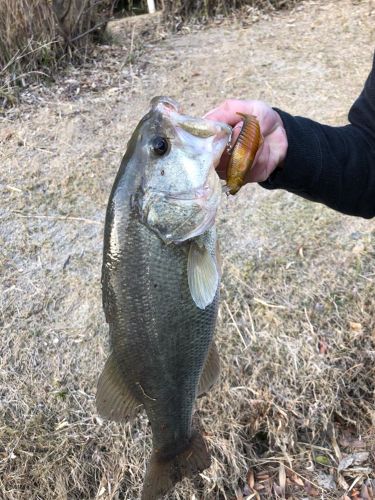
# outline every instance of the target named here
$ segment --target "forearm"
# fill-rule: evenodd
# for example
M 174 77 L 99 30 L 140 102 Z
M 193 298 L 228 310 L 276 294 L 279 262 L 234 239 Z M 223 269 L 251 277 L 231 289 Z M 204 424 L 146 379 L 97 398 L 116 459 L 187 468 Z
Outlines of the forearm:
M 267 189 L 282 188 L 314 201 L 321 202 L 334 209 L 347 214 L 360 216 L 368 218 L 375 216 L 375 140 L 365 131 L 354 125 L 349 125 L 342 127 L 330 127 L 302 117 L 294 117 L 284 112 L 277 110 L 282 118 L 288 139 L 288 148 L 285 160 L 282 168 L 277 168 L 267 181 L 260 184 Z
M 373 66 L 362 92 L 351 108 L 349 114 L 349 125 L 342 127 L 330 127 L 302 117 L 294 117 L 284 112 L 277 110 L 284 124 L 288 144 L 286 156 L 282 168 L 277 168 L 265 182 L 260 184 L 268 189 L 282 188 L 317 202 L 321 202 L 336 210 L 352 215 L 356 215 L 368 218 L 375 216 L 375 55 L 374 53 Z

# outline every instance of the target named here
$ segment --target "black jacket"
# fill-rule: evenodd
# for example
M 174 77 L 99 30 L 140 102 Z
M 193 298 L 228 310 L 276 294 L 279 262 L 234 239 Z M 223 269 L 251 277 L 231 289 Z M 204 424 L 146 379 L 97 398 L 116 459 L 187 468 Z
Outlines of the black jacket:
M 347 214 L 370 218 L 375 216 L 375 53 L 373 66 L 362 92 L 351 108 L 349 114 L 349 125 L 338 127 L 323 125 L 303 117 L 294 117 L 280 110 L 276 110 L 282 118 L 288 139 L 288 148 L 286 158 L 282 168 L 277 168 L 265 182 L 260 184 L 264 187 L 270 189 L 282 188 L 311 200 L 323 203 L 334 209 Z

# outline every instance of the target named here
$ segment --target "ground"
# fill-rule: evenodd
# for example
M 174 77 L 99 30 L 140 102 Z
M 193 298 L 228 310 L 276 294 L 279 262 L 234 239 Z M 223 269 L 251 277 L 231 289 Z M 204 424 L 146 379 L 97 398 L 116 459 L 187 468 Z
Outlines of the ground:
M 117 25 L 117 45 L 98 47 L 95 59 L 79 70 L 71 67 L 49 86 L 34 86 L 23 93 L 21 103 L 1 116 L 1 216 L 0 237 L 2 284 L 0 300 L 1 316 L 0 497 L 7 500 L 36 499 L 138 499 L 150 448 L 150 430 L 143 414 L 132 425 L 108 423 L 97 416 L 94 403 L 96 382 L 108 352 L 107 328 L 101 306 L 100 274 L 104 215 L 108 196 L 129 136 L 154 95 L 171 95 L 182 103 L 187 113 L 201 115 L 226 97 L 261 98 L 293 114 L 301 114 L 333 125 L 346 123 L 349 106 L 360 91 L 369 70 L 375 42 L 375 7 L 371 1 L 336 0 L 304 3 L 293 11 L 264 16 L 253 10 L 227 21 L 186 28 L 174 36 L 147 27 L 143 42 L 135 28 L 124 40 Z M 210 394 L 198 401 L 198 412 L 213 454 L 213 465 L 194 481 L 185 481 L 170 495 L 170 499 L 313 498 L 370 498 L 375 489 L 375 408 L 374 404 L 375 356 L 374 223 L 339 214 L 284 192 L 269 192 L 254 184 L 223 202 L 218 222 L 224 270 L 217 339 L 223 365 L 220 381 Z

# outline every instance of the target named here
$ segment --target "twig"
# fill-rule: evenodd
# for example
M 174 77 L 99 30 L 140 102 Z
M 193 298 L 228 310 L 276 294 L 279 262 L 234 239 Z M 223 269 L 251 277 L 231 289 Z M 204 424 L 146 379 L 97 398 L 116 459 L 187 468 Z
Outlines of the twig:
M 102 221 L 98 221 L 82 217 L 66 216 L 41 215 L 39 214 L 23 214 L 19 212 L 15 211 L 11 212 L 14 213 L 18 216 L 22 218 L 26 218 L 47 219 L 53 220 L 70 221 L 68 220 L 84 222 L 90 224 L 104 225 Z
M 271 457 L 262 461 L 262 460 L 256 461 L 257 465 L 262 465 L 266 464 L 270 462 L 274 462 L 280 464 L 280 463 L 284 463 L 285 468 L 299 477 L 303 480 L 309 483 L 315 487 L 324 492 L 324 488 L 323 488 L 317 484 L 305 477 L 300 474 L 287 465 L 279 459 Z
M 226 301 L 224 301 L 224 303 L 232 320 L 235 327 L 240 337 L 242 342 L 243 342 L 245 349 L 248 347 L 245 341 L 237 324 L 229 307 Z
M 253 301 L 258 303 L 262 305 L 270 308 L 283 309 L 290 309 L 286 306 L 274 304 L 271 304 L 264 301 L 255 297 L 254 296 Z
M 23 53 L 19 51 L 12 57 L 4 67 L 0 69 L 0 73 L 5 72 L 9 66 L 11 66 L 14 62 L 19 60 L 44 48 L 50 45 L 58 43 L 57 42 L 57 40 L 52 40 L 54 41 L 44 43 L 44 44 L 29 51 Z
M 85 36 L 91 32 L 106 24 L 108 22 L 106 21 L 101 21 L 101 22 L 96 24 L 96 25 L 85 32 L 81 34 L 78 35 L 72 39 L 69 40 L 69 43 L 71 43 Z
M 21 193 L 22 193 L 24 192 L 20 189 L 14 186 L 9 185 L 5 185 L 5 189 L 6 188 L 13 191 Z

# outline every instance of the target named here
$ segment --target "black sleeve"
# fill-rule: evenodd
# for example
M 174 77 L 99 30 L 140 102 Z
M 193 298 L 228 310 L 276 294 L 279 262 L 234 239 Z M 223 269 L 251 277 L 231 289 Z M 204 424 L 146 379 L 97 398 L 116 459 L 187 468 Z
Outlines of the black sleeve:
M 282 118 L 288 139 L 288 149 L 283 168 L 277 168 L 266 181 L 260 184 L 264 187 L 270 189 L 282 188 L 311 200 L 323 203 L 334 209 L 347 214 L 370 218 L 375 216 L 375 53 L 373 67 L 361 94 L 352 107 L 349 113 L 349 125 L 338 127 L 323 125 L 303 117 L 294 117 L 280 110 L 276 110 Z

